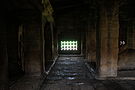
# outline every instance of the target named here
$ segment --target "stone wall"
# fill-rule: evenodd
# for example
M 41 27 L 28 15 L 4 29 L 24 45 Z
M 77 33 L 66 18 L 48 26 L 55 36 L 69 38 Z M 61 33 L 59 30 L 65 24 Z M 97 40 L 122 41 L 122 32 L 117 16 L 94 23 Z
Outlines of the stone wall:
M 120 70 L 130 70 L 135 69 L 135 59 L 134 61 L 135 57 L 135 50 L 129 49 L 128 49 L 123 52 L 119 54 L 118 68 Z
M 129 21 L 129 24 L 127 32 L 127 38 L 128 48 L 131 49 L 135 49 L 135 21 Z
M 5 17 L 0 15 L 0 20 L 1 18 L 0 25 L 0 30 L 1 28 L 0 33 L 0 90 L 8 90 L 8 61 L 7 46 L 7 24 L 5 20 Z
M 88 32 L 87 32 L 86 36 L 87 34 L 86 39 L 87 39 L 86 42 L 86 51 L 87 59 L 91 62 L 96 62 L 96 31 L 94 30 L 92 30 Z
M 84 36 L 87 29 L 87 22 L 88 24 L 87 19 L 88 19 L 87 16 L 88 15 L 85 9 L 83 8 L 74 8 L 71 10 L 70 11 L 70 7 L 69 10 L 65 11 L 62 12 L 64 13 L 57 13 L 56 20 L 56 27 L 58 38 L 58 39 L 62 39 L 58 37 L 62 37 L 61 35 L 63 35 L 63 37 L 67 38 L 75 38 L 79 40 L 81 45 L 81 42 L 82 44 L 81 48 L 80 46 L 80 51 L 82 52 L 78 54 L 84 54 L 85 56 L 85 40 L 86 40 Z M 81 51 L 82 50 L 83 48 L 83 51 Z
M 42 27 L 40 22 L 32 22 L 34 23 L 29 23 L 24 25 L 24 54 L 25 66 L 25 70 L 26 74 L 31 75 L 39 75 L 41 74 L 42 66 L 42 62 L 41 64 L 42 60 L 42 55 L 41 40 L 41 35 L 42 37 L 41 32 Z
M 96 62 L 96 45 L 97 43 L 96 38 L 97 40 L 96 36 L 97 32 L 96 34 L 97 24 L 97 22 L 96 11 L 92 12 L 94 10 L 92 9 L 90 10 L 89 11 L 88 18 L 87 22 L 88 21 L 87 25 L 88 25 L 86 33 L 86 58 L 87 58 L 89 62 Z
M 118 68 L 119 70 L 123 69 L 127 70 L 125 69 L 135 69 L 135 60 L 134 62 L 135 54 L 135 32 L 134 28 L 135 30 L 135 25 L 134 21 L 129 21 L 128 25 L 126 25 L 127 27 L 127 31 L 126 35 L 127 33 L 126 37 L 127 35 L 127 40 L 125 41 L 127 41 L 125 46 L 123 46 L 123 48 L 122 53 L 120 49 L 119 55 Z

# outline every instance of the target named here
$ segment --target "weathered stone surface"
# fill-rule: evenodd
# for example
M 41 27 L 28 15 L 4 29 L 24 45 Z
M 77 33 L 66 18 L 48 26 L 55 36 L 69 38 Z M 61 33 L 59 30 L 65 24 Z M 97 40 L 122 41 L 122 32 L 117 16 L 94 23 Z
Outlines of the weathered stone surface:
M 100 35 L 99 39 L 100 41 L 100 59 L 99 72 L 99 76 L 102 77 L 116 77 L 117 75 L 117 69 L 118 53 L 118 41 L 119 37 L 118 39 L 119 33 L 119 24 L 118 15 L 114 15 L 115 11 L 110 12 L 107 6 L 102 6 L 101 4 L 100 11 L 100 16 L 99 23 L 100 21 L 99 25 Z M 113 9 L 118 7 L 112 6 L 111 8 Z
M 40 90 L 127 90 L 129 88 L 130 90 L 134 90 L 135 86 L 134 87 L 135 81 L 125 80 L 97 80 L 93 78 L 91 74 L 87 69 L 82 58 L 80 60 L 79 58 L 77 59 L 73 57 L 69 58 L 70 57 L 60 57 L 53 68 L 52 71 L 47 77 L 44 81 L 44 82 Z
M 42 82 L 41 77 L 35 76 L 25 76 L 19 80 L 13 85 L 10 87 L 10 90 L 37 90 Z
M 42 50 L 41 47 L 42 49 L 41 44 L 41 38 L 42 36 L 40 35 L 42 27 L 41 26 L 39 22 L 39 24 L 37 23 L 30 23 L 32 24 L 24 25 L 25 30 L 24 33 L 24 52 L 25 66 L 25 70 L 26 74 L 31 75 L 40 75 L 42 71 L 41 72 L 42 65 L 41 61 L 42 57 L 43 54 L 41 54 Z
M 126 50 L 119 54 L 118 68 L 119 70 L 123 69 L 121 70 L 131 70 L 135 69 L 135 60 L 134 62 L 135 56 L 135 50 L 130 49 L 126 49 Z
M 87 59 L 91 62 L 96 62 L 96 29 L 94 28 L 90 28 L 89 26 L 90 31 L 89 29 L 88 32 L 86 34 L 86 55 Z M 95 30 L 90 30 L 93 29 Z

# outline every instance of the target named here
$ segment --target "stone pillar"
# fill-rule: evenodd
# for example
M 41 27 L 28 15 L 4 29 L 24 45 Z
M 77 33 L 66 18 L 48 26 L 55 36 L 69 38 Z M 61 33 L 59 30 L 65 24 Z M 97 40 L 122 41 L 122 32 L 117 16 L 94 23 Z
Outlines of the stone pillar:
M 0 90 L 8 90 L 8 62 L 7 47 L 7 39 L 6 24 L 3 22 L 5 21 L 1 22 L 0 23 L 0 29 L 1 27 L 0 34 Z
M 90 27 L 90 24 L 87 32 L 86 39 L 86 49 L 87 59 L 91 62 L 96 62 L 96 30 L 94 25 L 91 25 Z
M 101 4 L 100 10 L 99 13 L 99 39 L 100 45 L 99 50 L 100 48 L 99 52 L 100 54 L 99 69 L 99 77 L 116 77 L 117 75 L 117 69 L 118 53 L 118 48 L 119 32 L 119 21 L 118 12 L 117 12 L 118 10 L 117 5 L 114 0 L 112 0 L 112 3 L 111 1 L 109 2 L 107 1 Z
M 53 22 L 51 22 L 50 25 L 51 29 L 51 33 L 52 43 L 52 59 L 54 59 L 54 31 Z
M 54 26 L 53 36 L 54 38 L 54 57 L 56 58 L 58 55 L 58 35 L 56 27 Z
M 32 75 L 37 76 L 41 75 L 42 69 L 42 58 L 43 58 L 42 54 L 43 56 L 42 51 L 43 47 L 42 46 L 42 24 L 38 23 L 40 22 L 34 22 L 33 20 L 33 23 L 30 23 L 26 25 L 24 25 L 24 30 L 25 28 L 24 33 L 24 53 L 25 67 L 25 71 L 26 75 Z

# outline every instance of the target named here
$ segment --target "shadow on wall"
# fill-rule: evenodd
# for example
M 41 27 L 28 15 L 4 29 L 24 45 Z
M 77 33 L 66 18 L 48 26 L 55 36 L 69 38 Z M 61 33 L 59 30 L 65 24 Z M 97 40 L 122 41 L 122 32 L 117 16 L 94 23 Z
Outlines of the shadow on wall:
M 16 80 L 23 76 L 25 74 L 21 67 L 21 65 L 20 67 L 17 63 L 11 62 L 9 60 L 9 67 L 8 65 L 9 71 L 9 78 L 11 82 Z
M 119 54 L 118 68 L 118 70 L 135 70 L 135 50 L 131 49 L 125 49 L 124 51 Z

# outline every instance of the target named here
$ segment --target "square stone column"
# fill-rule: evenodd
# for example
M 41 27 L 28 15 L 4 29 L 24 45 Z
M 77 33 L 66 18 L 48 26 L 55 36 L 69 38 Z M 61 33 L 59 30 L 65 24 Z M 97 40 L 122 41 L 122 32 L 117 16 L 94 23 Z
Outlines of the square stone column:
M 90 62 L 96 62 L 96 30 L 95 26 L 91 24 L 91 26 L 90 24 L 86 34 L 86 50 L 87 58 L 89 61 Z
M 24 53 L 25 67 L 25 71 L 26 75 L 29 75 L 40 76 L 42 72 L 42 56 L 43 58 L 42 49 L 43 49 L 42 44 L 42 24 L 37 22 L 32 22 L 34 23 L 29 23 L 25 25 L 24 26 Z
M 112 3 L 106 4 L 102 4 L 100 8 L 99 15 L 99 45 L 100 43 L 99 47 L 100 51 L 99 49 L 100 56 L 99 67 L 99 77 L 116 77 L 117 75 L 117 69 L 118 53 L 118 49 L 119 33 L 119 19 L 117 11 L 118 9 L 116 4 L 111 2 Z

